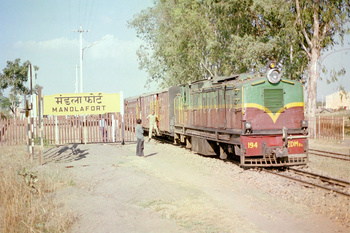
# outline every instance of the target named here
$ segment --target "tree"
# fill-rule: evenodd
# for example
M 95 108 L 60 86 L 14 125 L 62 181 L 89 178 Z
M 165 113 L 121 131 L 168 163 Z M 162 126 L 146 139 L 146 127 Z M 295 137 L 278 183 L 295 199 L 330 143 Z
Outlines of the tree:
M 317 83 L 319 76 L 319 70 L 317 62 L 323 49 L 330 48 L 337 43 L 335 36 L 343 37 L 346 32 L 344 26 L 349 20 L 349 0 L 235 0 L 157 0 L 152 8 L 143 11 L 130 22 L 129 26 L 135 28 L 139 37 L 147 43 L 139 49 L 138 54 L 141 68 L 146 69 L 150 75 L 150 80 L 160 80 L 166 85 L 184 83 L 212 76 L 229 75 L 233 73 L 250 72 L 259 72 L 271 60 L 277 61 L 284 74 L 295 80 L 305 79 L 307 86 L 307 111 L 310 122 L 315 115 L 316 105 Z M 310 128 L 312 132 L 316 125 L 311 124 Z M 345 73 L 342 71 L 337 74 Z
M 19 58 L 12 61 L 7 61 L 7 65 L 0 74 L 0 107 L 4 109 L 8 109 L 13 113 L 15 113 L 16 108 L 20 105 L 18 96 L 25 94 L 25 95 L 29 94 L 30 90 L 25 85 L 28 80 L 28 67 L 31 61 L 27 61 L 22 64 Z M 9 97 L 3 96 L 3 91 L 10 88 L 9 93 Z M 36 70 L 40 69 L 36 66 L 33 67 Z
M 17 107 L 19 106 L 19 100 L 18 96 L 17 96 L 10 92 L 9 97 L 0 96 L 0 108 L 6 110 L 10 110 L 14 116 Z
M 349 21 L 350 9 L 349 0 L 338 0 L 334 1 L 324 0 L 303 0 L 305 1 L 294 0 L 292 6 L 294 10 L 292 12 L 295 18 L 296 29 L 299 31 L 298 35 L 300 44 L 307 55 L 308 63 L 307 97 L 307 114 L 310 123 L 313 122 L 310 126 L 310 131 L 312 136 L 316 127 L 315 122 L 310 120 L 315 116 L 316 109 L 317 87 L 317 83 L 319 76 L 319 66 L 318 61 L 320 57 L 322 49 L 328 48 L 333 46 L 337 43 L 335 37 L 338 33 L 342 39 L 346 31 L 344 27 L 345 23 Z
M 214 76 L 221 76 L 244 72 L 259 72 L 271 60 L 279 61 L 285 72 L 294 73 L 293 78 L 297 79 L 301 77 L 306 57 L 304 53 L 300 53 L 301 48 L 298 44 L 296 35 L 290 33 L 291 29 L 286 30 L 286 26 L 294 27 L 294 25 L 286 25 L 284 21 L 280 20 L 290 8 L 286 5 L 284 0 L 273 1 L 263 0 L 258 1 L 248 0 L 228 0 L 224 1 L 212 0 L 195 1 L 191 0 L 172 0 L 168 1 L 158 0 L 153 7 L 143 11 L 137 15 L 129 22 L 129 26 L 135 28 L 139 37 L 147 43 L 138 49 L 138 56 L 141 68 L 146 70 L 149 74 L 149 81 L 157 80 L 162 82 L 165 86 L 184 83 Z M 290 46 L 293 46 L 293 59 L 290 53 Z

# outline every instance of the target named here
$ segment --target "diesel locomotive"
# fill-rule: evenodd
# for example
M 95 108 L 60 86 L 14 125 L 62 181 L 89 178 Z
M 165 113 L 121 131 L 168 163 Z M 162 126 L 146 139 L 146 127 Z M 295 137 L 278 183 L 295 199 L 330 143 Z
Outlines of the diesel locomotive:
M 247 73 L 241 74 L 236 74 L 226 77 L 215 77 L 169 88 L 125 99 L 125 114 L 141 118 L 145 132 L 149 130 L 147 115 L 154 110 L 158 118 L 158 128 L 162 135 L 173 138 L 175 143 L 183 143 L 193 151 L 206 156 L 218 156 L 222 159 L 226 159 L 230 156 L 236 156 L 240 158 L 240 167 L 278 167 L 307 164 L 308 160 L 308 124 L 304 117 L 304 107 L 303 86 L 301 82 L 282 77 L 280 71 L 275 67 L 274 63 L 270 63 L 264 75 Z

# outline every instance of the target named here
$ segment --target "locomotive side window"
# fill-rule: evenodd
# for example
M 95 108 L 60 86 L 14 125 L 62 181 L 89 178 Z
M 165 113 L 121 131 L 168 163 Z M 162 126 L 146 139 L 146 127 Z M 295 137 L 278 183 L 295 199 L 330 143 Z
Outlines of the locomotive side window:
M 264 106 L 269 109 L 272 113 L 277 113 L 284 105 L 283 93 L 283 89 L 264 89 Z

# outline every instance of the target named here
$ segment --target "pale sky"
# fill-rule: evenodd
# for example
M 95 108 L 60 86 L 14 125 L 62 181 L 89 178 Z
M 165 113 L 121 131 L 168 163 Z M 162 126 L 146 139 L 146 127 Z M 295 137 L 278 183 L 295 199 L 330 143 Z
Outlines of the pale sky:
M 0 29 L 1 33 L 0 40 L 0 70 L 6 67 L 6 62 L 20 58 L 22 62 L 29 60 L 35 65 L 39 67 L 37 74 L 37 83 L 44 87 L 43 94 L 48 95 L 63 93 L 74 93 L 76 76 L 76 65 L 79 65 L 79 33 L 74 31 L 81 25 L 84 30 L 90 30 L 83 34 L 83 48 L 102 39 L 102 41 L 84 50 L 83 71 L 83 92 L 92 92 L 116 93 L 123 91 L 125 97 L 133 96 L 158 89 L 156 83 L 150 90 L 144 87 L 148 75 L 143 71 L 139 70 L 136 52 L 142 42 L 136 36 L 135 30 L 127 27 L 127 21 L 131 20 L 133 16 L 142 10 L 153 5 L 153 0 L 35 0 L 0 0 Z M 345 77 L 340 78 L 339 83 L 332 85 L 326 85 L 324 80 L 319 82 L 318 99 L 337 91 L 340 83 L 350 92 L 350 50 L 341 52 L 332 54 L 322 61 L 330 68 L 347 68 L 347 73 Z M 350 48 L 350 36 L 345 39 L 346 45 L 335 49 Z
M 125 97 L 131 96 L 150 91 L 144 87 L 148 75 L 143 71 L 139 70 L 136 52 L 142 42 L 136 36 L 135 30 L 127 28 L 127 21 L 131 20 L 135 14 L 153 5 L 153 0 L 38 0 L 0 0 L 0 29 L 1 33 L 0 40 L 0 70 L 5 69 L 7 61 L 13 61 L 19 57 L 22 62 L 29 60 L 39 68 L 36 82 L 43 87 L 43 95 L 50 95 L 60 93 L 74 93 L 75 89 L 76 71 L 75 65 L 79 66 L 80 56 L 79 33 L 74 31 L 81 25 L 84 30 L 90 30 L 83 34 L 83 48 L 97 41 L 105 39 L 93 46 L 84 50 L 83 69 L 83 92 L 92 92 L 116 93 L 123 91 Z

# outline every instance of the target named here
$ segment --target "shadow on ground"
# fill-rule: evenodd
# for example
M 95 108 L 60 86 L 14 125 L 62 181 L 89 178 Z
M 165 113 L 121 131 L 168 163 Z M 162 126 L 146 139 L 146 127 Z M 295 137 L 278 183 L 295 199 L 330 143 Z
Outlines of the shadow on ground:
M 86 158 L 87 153 L 88 155 L 87 149 L 82 151 L 79 147 L 78 149 L 78 144 L 74 144 L 72 145 L 68 145 L 56 147 L 53 147 L 47 150 L 43 153 L 44 164 L 53 163 L 64 163 L 81 160 L 81 159 Z
M 150 157 L 155 155 L 159 153 L 152 153 L 144 156 L 145 157 Z

